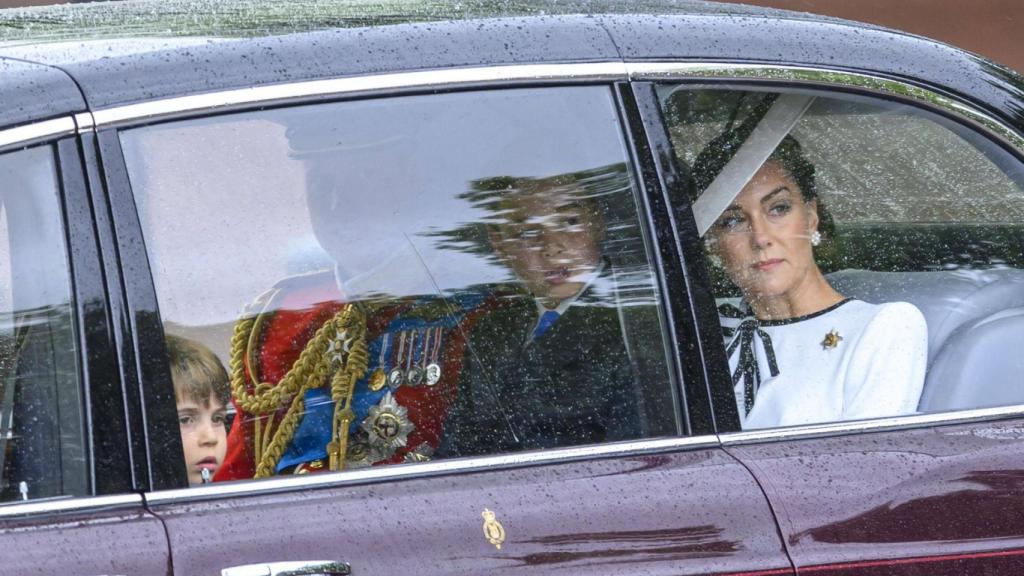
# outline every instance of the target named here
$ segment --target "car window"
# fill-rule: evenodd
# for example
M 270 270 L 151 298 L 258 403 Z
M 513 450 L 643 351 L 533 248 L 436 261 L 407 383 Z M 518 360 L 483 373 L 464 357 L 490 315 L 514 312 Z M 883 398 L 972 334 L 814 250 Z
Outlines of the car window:
M 737 408 L 746 429 L 1007 405 L 1024 404 L 1024 387 L 1007 384 L 1018 381 L 1021 367 L 1012 350 L 1024 343 L 1024 176 L 1020 162 L 995 144 L 944 118 L 892 101 L 809 92 L 766 92 L 662 85 L 658 90 L 678 162 L 692 176 L 691 199 L 717 300 Z
M 234 415 L 222 462 L 214 448 L 189 455 L 190 439 L 182 428 L 190 481 L 237 479 L 589 444 L 677 434 L 681 428 L 646 233 L 638 215 L 638 197 L 611 91 L 606 87 L 571 87 L 411 96 L 277 109 L 157 125 L 122 132 L 122 141 L 166 332 L 214 355 L 226 369 Z M 191 397 L 197 415 L 204 404 L 218 406 L 216 368 L 194 392 L 182 391 L 189 363 L 174 360 L 171 366 L 180 405 Z
M 88 493 L 86 450 L 84 443 L 83 415 L 64 228 L 58 193 L 56 165 L 52 147 L 44 146 L 0 155 L 0 175 L 5 185 L 0 190 L 0 501 L 17 501 Z

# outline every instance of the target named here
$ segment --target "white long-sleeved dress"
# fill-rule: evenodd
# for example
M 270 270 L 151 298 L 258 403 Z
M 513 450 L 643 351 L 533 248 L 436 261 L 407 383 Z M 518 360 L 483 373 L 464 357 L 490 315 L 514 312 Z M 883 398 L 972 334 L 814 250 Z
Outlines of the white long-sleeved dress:
M 816 313 L 784 320 L 758 321 L 751 316 L 744 318 L 721 317 L 729 354 L 730 372 L 734 374 L 736 399 L 743 429 L 775 427 L 900 415 L 916 412 L 923 385 L 927 359 L 927 326 L 922 314 L 912 303 L 896 302 L 876 305 L 857 300 L 847 299 Z M 746 362 L 741 366 L 745 335 L 749 345 Z M 749 414 L 747 395 L 752 388 L 755 392 Z M 774 371 L 769 350 L 774 352 Z M 756 360 L 756 369 L 751 365 L 750 358 Z

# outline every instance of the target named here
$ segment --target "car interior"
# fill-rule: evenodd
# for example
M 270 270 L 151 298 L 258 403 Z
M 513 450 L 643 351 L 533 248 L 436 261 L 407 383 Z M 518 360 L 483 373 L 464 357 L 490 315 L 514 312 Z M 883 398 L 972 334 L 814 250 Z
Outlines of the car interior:
M 817 95 L 808 106 L 803 100 L 815 94 L 801 91 L 776 97 L 773 93 L 748 90 L 662 86 L 662 101 L 679 162 L 688 169 L 699 151 L 720 129 L 761 113 L 757 127 L 742 147 L 755 149 L 753 162 L 719 194 L 735 196 L 780 139 L 790 133 L 801 143 L 816 169 L 823 243 L 816 251 L 816 259 L 829 281 L 841 294 L 873 303 L 903 301 L 912 303 L 924 314 L 928 327 L 928 370 L 918 411 L 935 412 L 1024 404 L 1024 387 L 1012 385 L 1024 368 L 1020 351 L 1024 345 L 1024 225 L 1024 177 L 1006 152 L 942 117 L 895 103 L 847 95 Z M 737 298 L 738 292 L 721 271 L 709 264 L 716 295 L 722 303 Z M 708 201 L 702 196 L 693 203 L 699 220 L 701 205 L 726 206 L 731 199 Z M 743 149 L 732 162 L 742 163 Z

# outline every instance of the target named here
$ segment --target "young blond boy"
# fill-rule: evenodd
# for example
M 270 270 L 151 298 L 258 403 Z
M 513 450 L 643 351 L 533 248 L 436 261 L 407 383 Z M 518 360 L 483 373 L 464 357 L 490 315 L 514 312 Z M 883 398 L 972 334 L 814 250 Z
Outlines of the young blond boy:
M 166 339 L 175 394 L 183 449 L 189 484 L 194 486 L 211 481 L 223 462 L 227 448 L 226 435 L 226 410 L 230 396 L 227 372 L 216 355 L 200 343 L 177 336 L 167 335 Z

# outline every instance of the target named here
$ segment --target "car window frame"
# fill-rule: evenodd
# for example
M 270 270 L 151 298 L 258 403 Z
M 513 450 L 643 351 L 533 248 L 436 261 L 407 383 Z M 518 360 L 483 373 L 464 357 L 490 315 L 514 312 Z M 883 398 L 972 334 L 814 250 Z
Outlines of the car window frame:
M 641 206 L 638 214 L 651 237 L 652 257 L 672 352 L 665 361 L 676 382 L 677 411 L 682 415 L 684 430 L 677 436 L 546 450 L 542 452 L 492 455 L 381 468 L 312 475 L 303 479 L 277 478 L 188 488 L 180 458 L 180 446 L 170 436 L 177 435 L 176 418 L 167 415 L 174 410 L 173 397 L 161 403 L 159 415 L 147 414 L 149 441 L 144 458 L 151 463 L 152 488 L 147 491 L 147 502 L 273 492 L 281 486 L 333 485 L 364 482 L 365 478 L 386 479 L 467 471 L 672 451 L 686 447 L 703 448 L 719 445 L 714 432 L 707 386 L 700 360 L 686 353 L 688 340 L 697 334 L 683 280 L 684 269 L 674 243 L 653 236 L 671 228 L 666 204 L 662 198 L 650 149 L 642 146 L 647 139 L 621 62 L 556 65 L 522 65 L 438 70 L 280 84 L 186 96 L 118 107 L 92 112 L 113 205 L 131 207 L 131 211 L 116 209 L 113 217 L 123 274 L 133 269 L 137 277 L 125 280 L 127 316 L 143 320 L 136 324 L 138 344 L 150 352 L 133 356 L 147 408 L 162 391 L 172 390 L 152 275 L 117 133 L 136 126 L 221 115 L 275 107 L 472 90 L 592 85 L 606 86 L 615 100 Z M 175 423 L 173 433 L 166 425 L 154 431 L 153 420 Z M 169 461 L 174 463 L 159 470 L 153 463 Z
M 677 197 L 680 174 L 663 162 L 667 134 L 637 86 L 658 80 L 755 84 L 764 87 L 820 88 L 850 92 L 899 101 L 940 114 L 996 142 L 1020 160 L 1024 139 L 1008 124 L 986 112 L 932 88 L 883 77 L 804 66 L 738 65 L 734 63 L 706 62 L 649 61 L 640 63 L 614 62 L 579 64 L 498 67 L 505 76 L 498 76 L 491 68 L 461 69 L 455 74 L 442 70 L 306 82 L 218 92 L 197 97 L 187 96 L 114 108 L 94 113 L 99 128 L 121 128 L 149 122 L 207 115 L 215 108 L 221 114 L 274 105 L 490 87 L 621 82 L 628 80 L 632 88 L 622 100 L 630 100 L 625 124 L 633 160 L 643 180 L 648 201 L 656 207 L 659 195 L 669 199 Z M 732 426 L 728 409 L 714 411 L 714 430 L 706 433 L 722 445 L 762 441 L 766 439 L 837 435 L 870 430 L 927 426 L 1016 417 L 1024 413 L 1024 405 L 1016 406 L 817 425 L 752 432 L 738 430 L 738 416 Z M 679 205 L 662 219 L 676 239 L 670 251 L 682 264 L 681 275 L 689 290 L 680 290 L 674 281 L 670 292 L 663 292 L 663 305 L 667 311 L 676 293 L 682 293 L 685 311 L 700 326 L 698 342 L 713 342 L 717 336 L 709 332 L 708 314 L 713 314 L 705 269 L 693 249 L 695 229 L 687 215 L 688 205 Z M 681 363 L 697 358 L 711 406 L 731 405 L 732 392 L 723 393 L 725 358 L 720 346 L 702 346 L 699 354 L 681 354 Z M 644 451 L 643 440 L 623 449 L 584 450 L 595 457 Z M 435 474 L 444 469 L 473 469 L 473 465 L 440 466 L 433 462 L 422 469 L 424 474 Z M 477 459 L 483 466 L 517 461 L 516 457 L 490 456 Z M 249 488 L 231 489 L 232 494 L 260 490 L 266 480 Z M 318 485 L 346 482 L 344 478 L 318 481 Z M 664 238 L 659 238 L 658 252 L 665 251 Z M 204 487 L 202 493 L 217 492 L 216 487 Z M 687 440 L 704 439 L 703 435 L 679 438 Z M 672 449 L 662 446 L 650 446 L 655 451 Z M 551 453 L 551 461 L 559 461 L 560 455 Z M 176 489 L 167 495 L 175 499 Z M 297 89 L 289 93 L 287 85 Z
M 695 88 L 717 87 L 739 89 L 815 91 L 823 95 L 839 93 L 854 94 L 885 101 L 897 102 L 956 123 L 976 137 L 995 143 L 1024 166 L 1024 136 L 1010 124 L 966 101 L 958 99 L 936 86 L 858 72 L 840 71 L 823 67 L 750 64 L 711 61 L 687 62 L 666 60 L 627 63 L 633 85 L 656 107 L 644 117 L 645 126 L 669 143 L 668 130 L 661 118 L 653 88 L 655 82 L 692 83 Z M 723 446 L 795 439 L 846 435 L 870 431 L 885 431 L 1018 418 L 1024 416 L 1024 404 L 987 408 L 901 416 L 745 431 L 741 430 L 713 297 L 702 297 L 705 288 L 710 296 L 709 274 L 704 258 L 689 259 L 690 275 L 702 279 L 703 287 L 695 291 L 699 301 L 702 341 L 716 343 L 704 349 L 715 413 L 718 433 Z M 675 210 L 680 214 L 693 251 L 700 252 L 701 243 L 693 220 L 691 203 L 685 190 L 674 190 L 669 181 L 665 188 L 674 191 Z M 679 172 L 679 168 L 669 145 L 668 154 L 659 155 L 664 172 Z
M 86 493 L 0 503 L 0 519 L 44 515 L 60 512 L 126 506 L 140 501 L 132 492 L 134 488 L 126 466 L 131 456 L 120 410 L 111 414 L 110 407 L 123 407 L 119 370 L 112 361 L 108 300 L 88 178 L 88 159 L 82 148 L 79 136 L 80 120 L 76 115 L 66 115 L 0 130 L 0 154 L 32 148 L 45 147 L 51 149 L 55 172 L 55 181 L 70 292 L 73 335 L 75 343 L 75 374 L 80 391 L 84 456 L 87 462 L 83 470 Z

